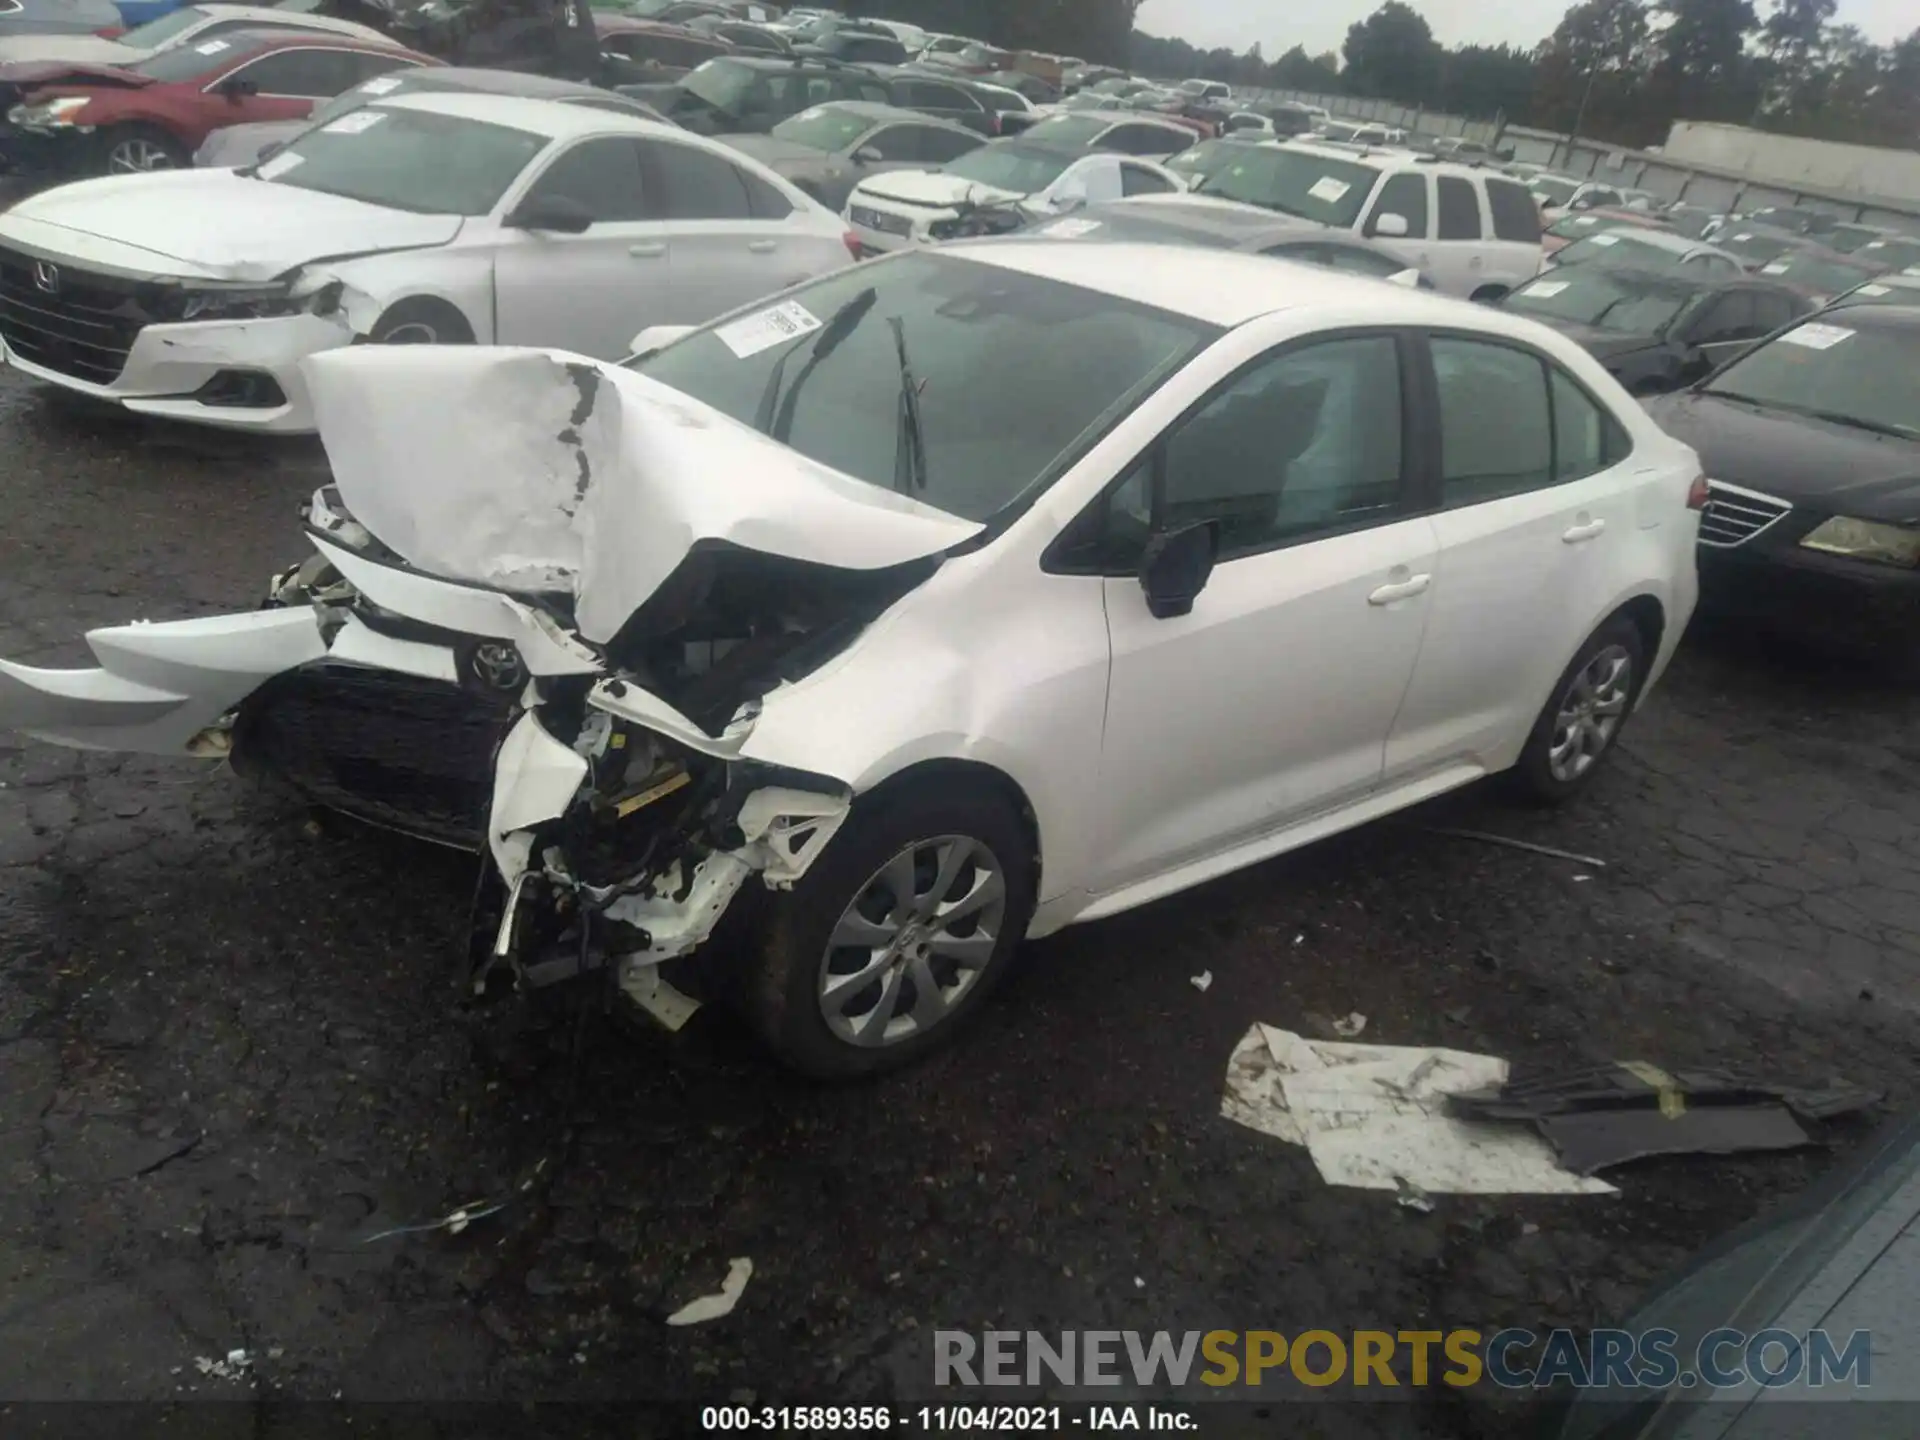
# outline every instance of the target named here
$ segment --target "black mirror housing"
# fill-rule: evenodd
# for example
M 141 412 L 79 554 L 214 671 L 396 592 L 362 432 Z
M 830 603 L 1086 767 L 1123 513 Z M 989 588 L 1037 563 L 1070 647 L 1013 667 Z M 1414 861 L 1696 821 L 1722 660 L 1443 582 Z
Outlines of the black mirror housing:
M 1190 614 L 1194 602 L 1207 585 L 1216 561 L 1218 546 L 1218 527 L 1215 521 L 1201 521 L 1154 534 L 1145 545 L 1140 567 L 1140 581 L 1150 614 L 1159 620 Z
M 512 228 L 567 234 L 583 233 L 593 225 L 594 217 L 584 206 L 564 196 L 552 195 L 523 202 L 509 215 L 505 223 Z

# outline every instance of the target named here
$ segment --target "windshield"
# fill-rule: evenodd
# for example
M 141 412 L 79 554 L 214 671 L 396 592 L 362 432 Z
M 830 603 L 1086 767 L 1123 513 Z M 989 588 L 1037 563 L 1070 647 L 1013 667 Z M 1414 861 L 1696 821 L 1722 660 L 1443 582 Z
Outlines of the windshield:
M 1851 253 L 1870 241 L 1884 237 L 1881 233 L 1869 227 L 1857 225 L 1837 224 L 1822 236 L 1823 241 L 1831 248 L 1837 251 Z
M 1546 233 L 1562 238 L 1573 240 L 1589 235 L 1634 226 L 1634 222 L 1615 217 L 1595 215 L 1589 212 L 1564 215 L 1548 228 Z
M 1829 257 L 1802 252 L 1790 254 L 1761 266 L 1759 274 L 1829 295 L 1850 288 L 1869 279 L 1875 272 L 1868 267 L 1849 264 Z
M 1717 247 L 1732 253 L 1744 261 L 1751 263 L 1771 260 L 1797 247 L 1791 240 L 1744 230 L 1738 230 L 1723 235 L 1715 236 L 1714 243 Z
M 1166 167 L 1182 175 L 1198 175 L 1208 173 L 1219 166 L 1230 155 L 1236 153 L 1243 147 L 1235 142 L 1212 140 L 1199 143 L 1163 162 Z
M 826 152 L 839 152 L 872 127 L 873 122 L 850 112 L 829 107 L 814 107 L 779 123 L 770 132 L 772 137 Z
M 1027 194 L 1048 188 L 1077 157 L 1052 150 L 1018 144 L 991 143 L 968 152 L 943 167 L 945 173 L 985 186 L 1018 194 Z
M 1563 275 L 1557 271 L 1529 282 L 1509 294 L 1502 306 L 1520 313 L 1569 321 L 1621 333 L 1653 335 L 1662 333 L 1701 293 L 1700 287 L 1677 278 L 1626 272 L 1608 267 L 1585 267 Z
M 303 134 L 255 169 L 258 177 L 287 186 L 342 196 L 393 209 L 423 213 L 474 216 L 488 214 L 531 159 L 549 144 L 548 137 L 499 125 L 422 111 L 367 107 Z
M 1784 332 L 1732 362 L 1702 388 L 1708 393 L 1751 402 L 1770 409 L 1840 418 L 1868 429 L 1920 438 L 1920 330 L 1898 325 L 1857 329 L 1813 319 Z
M 1865 304 L 1882 305 L 1909 305 L 1920 306 L 1920 277 L 1889 276 L 1860 286 L 1841 296 L 1835 303 L 1836 308 Z
M 135 48 L 147 50 L 159 49 L 184 32 L 205 22 L 209 16 L 195 6 L 185 6 L 127 31 L 118 38 L 119 43 Z
M 1375 170 L 1360 164 L 1275 147 L 1245 146 L 1224 165 L 1208 174 L 1195 189 L 1197 193 L 1235 200 L 1339 228 L 1350 228 L 1371 193 L 1377 176 Z
M 1920 264 L 1920 240 L 1899 238 L 1882 238 L 1866 242 L 1857 253 L 1877 267 L 1903 269 Z
M 770 381 L 787 350 L 774 415 L 792 406 L 786 442 L 803 455 L 874 486 L 895 489 L 901 451 L 901 364 L 891 321 L 897 317 L 916 380 L 927 484 L 908 493 L 942 510 L 972 520 L 986 520 L 1056 474 L 1059 465 L 1132 411 L 1150 391 L 1220 333 L 1215 327 L 1065 283 L 924 250 L 844 270 L 787 295 L 782 303 L 824 323 L 871 291 L 873 298 L 842 341 L 809 370 L 821 328 L 797 342 L 752 350 L 744 357 L 720 338 L 726 327 L 702 331 L 632 364 L 633 368 L 750 426 L 765 418 Z
M 399 92 L 404 89 L 423 88 L 409 83 L 411 78 L 404 71 L 377 77 L 367 81 L 316 107 L 310 116 L 311 126 L 315 127 L 328 123 L 342 115 L 361 108 L 376 99 Z
M 1659 269 L 1678 266 L 1684 252 L 1671 249 L 1648 239 L 1646 233 L 1634 227 L 1627 226 L 1619 229 L 1589 235 L 1566 246 L 1551 256 L 1556 268 L 1592 262 Z
M 1034 139 L 1048 144 L 1071 146 L 1089 145 L 1109 128 L 1112 122 L 1089 116 L 1057 115 L 1040 121 L 1024 132 Z
M 1547 205 L 1565 205 L 1579 187 L 1577 182 L 1563 180 L 1547 176 L 1535 175 L 1526 182 L 1530 190 Z
M 705 61 L 678 82 L 680 88 L 717 110 L 738 115 L 741 102 L 754 83 L 757 74 L 752 68 L 724 59 Z

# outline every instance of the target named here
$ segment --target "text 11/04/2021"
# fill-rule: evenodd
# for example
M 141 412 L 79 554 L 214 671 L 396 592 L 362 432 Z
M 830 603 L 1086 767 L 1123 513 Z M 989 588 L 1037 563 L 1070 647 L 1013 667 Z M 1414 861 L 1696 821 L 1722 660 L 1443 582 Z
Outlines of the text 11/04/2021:
M 1191 1432 L 1199 1430 L 1198 1418 L 1189 1410 L 1159 1406 L 1126 1404 L 1075 1406 L 947 1405 L 897 1409 L 885 1406 L 707 1406 L 701 1412 L 701 1429 L 710 1432 L 812 1433 L 864 1433 L 901 1432 L 1003 1434 L 1025 1432 L 1057 1432 L 1061 1430 Z

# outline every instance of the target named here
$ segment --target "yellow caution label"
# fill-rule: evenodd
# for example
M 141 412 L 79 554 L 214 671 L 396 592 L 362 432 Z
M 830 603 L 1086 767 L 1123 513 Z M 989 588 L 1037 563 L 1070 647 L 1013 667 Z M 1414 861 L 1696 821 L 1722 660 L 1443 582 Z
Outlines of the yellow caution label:
M 1677 1081 L 1669 1074 L 1646 1061 L 1620 1062 L 1621 1068 L 1657 1093 L 1660 1113 L 1666 1118 L 1675 1119 L 1685 1113 L 1684 1096 Z
M 691 776 L 684 769 L 676 772 L 657 784 L 619 801 L 614 808 L 617 817 L 624 818 L 678 790 L 691 782 Z

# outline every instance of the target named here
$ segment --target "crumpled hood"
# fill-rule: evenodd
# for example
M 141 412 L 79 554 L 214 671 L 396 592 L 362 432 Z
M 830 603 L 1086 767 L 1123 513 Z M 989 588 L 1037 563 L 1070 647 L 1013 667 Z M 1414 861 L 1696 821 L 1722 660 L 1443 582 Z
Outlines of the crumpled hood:
M 62 35 L 29 35 L 0 40 L 0 79 L 15 79 L 6 69 L 14 64 L 35 65 L 49 63 L 70 66 L 125 66 L 157 53 L 149 48 L 131 46 L 95 35 L 66 34 Z
M 955 207 L 970 195 L 979 202 L 1003 201 L 1018 198 L 1020 193 L 989 186 L 944 172 L 907 170 L 892 173 L 860 185 L 858 193 L 882 200 L 893 200 L 930 207 Z
M 571 591 L 577 630 L 588 642 L 606 644 L 698 544 L 717 543 L 853 570 L 880 569 L 931 556 L 976 536 L 984 527 L 828 468 L 643 375 L 564 352 L 496 347 L 351 347 L 322 352 L 303 363 L 319 430 L 342 502 L 371 534 L 418 569 L 443 579 L 525 593 Z
M 201 278 L 269 281 L 305 263 L 332 257 L 447 244 L 461 231 L 461 217 L 410 213 L 253 178 L 222 169 L 183 169 L 145 174 L 107 177 L 58 186 L 27 198 L 0 215 L 0 236 L 85 263 Z

